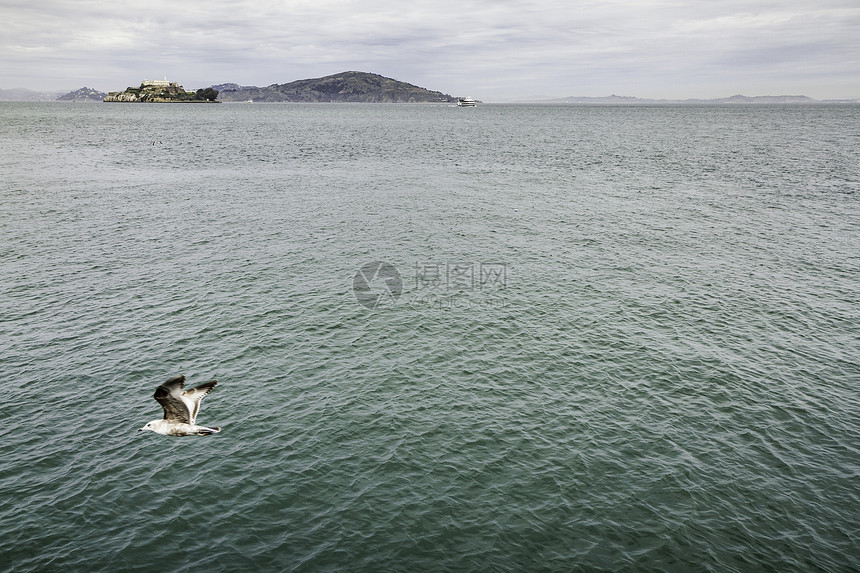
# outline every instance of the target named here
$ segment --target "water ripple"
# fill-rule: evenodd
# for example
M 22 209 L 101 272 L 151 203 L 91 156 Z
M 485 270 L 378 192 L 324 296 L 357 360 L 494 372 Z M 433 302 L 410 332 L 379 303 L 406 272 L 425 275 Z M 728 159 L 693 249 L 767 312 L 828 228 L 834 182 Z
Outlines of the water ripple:
M 0 212 L 0 316 L 5 406 L 0 411 L 0 571 L 89 570 L 477 570 L 850 570 L 856 566 L 860 441 L 858 399 L 858 167 L 855 107 L 674 107 L 484 106 L 468 116 L 443 106 L 227 106 L 138 108 L 7 104 L 0 105 L 0 154 L 7 169 Z M 204 404 L 199 421 L 224 428 L 212 438 L 168 439 L 135 430 L 161 413 L 151 394 L 156 384 L 179 372 L 195 383 L 217 377 L 222 382 Z M 350 288 L 360 264 L 389 260 L 403 275 L 403 292 L 392 308 L 369 310 L 358 304 Z M 497 291 L 422 285 L 415 268 L 505 262 L 507 283 Z M 157 133 L 164 146 L 138 145 Z M 221 151 L 189 141 L 221 141 Z

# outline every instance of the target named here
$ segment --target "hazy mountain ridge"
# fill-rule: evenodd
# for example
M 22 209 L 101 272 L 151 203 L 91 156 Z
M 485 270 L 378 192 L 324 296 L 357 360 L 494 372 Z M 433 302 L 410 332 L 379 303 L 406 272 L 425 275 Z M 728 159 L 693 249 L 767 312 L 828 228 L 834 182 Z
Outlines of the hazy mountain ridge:
M 860 101 L 856 99 L 830 100 L 819 100 L 802 95 L 752 96 L 737 94 L 729 97 L 708 99 L 657 99 L 641 98 L 630 96 L 620 96 L 613 94 L 609 96 L 598 97 L 570 96 L 563 98 L 540 100 L 531 100 L 535 103 L 560 103 L 583 104 L 777 104 L 832 103 L 854 103 Z
M 21 101 L 25 102 L 48 101 L 54 101 L 64 92 L 44 92 L 31 90 L 24 88 L 14 88 L 12 89 L 0 89 L 0 101 Z

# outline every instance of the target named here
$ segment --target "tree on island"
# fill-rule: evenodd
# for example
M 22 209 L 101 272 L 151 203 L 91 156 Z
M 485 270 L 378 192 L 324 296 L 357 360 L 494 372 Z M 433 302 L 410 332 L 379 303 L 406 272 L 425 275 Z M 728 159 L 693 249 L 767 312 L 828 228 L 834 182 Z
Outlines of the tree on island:
M 211 101 L 215 101 L 219 93 L 219 91 L 209 87 L 204 89 L 198 89 L 196 93 L 197 97 L 200 99 Z

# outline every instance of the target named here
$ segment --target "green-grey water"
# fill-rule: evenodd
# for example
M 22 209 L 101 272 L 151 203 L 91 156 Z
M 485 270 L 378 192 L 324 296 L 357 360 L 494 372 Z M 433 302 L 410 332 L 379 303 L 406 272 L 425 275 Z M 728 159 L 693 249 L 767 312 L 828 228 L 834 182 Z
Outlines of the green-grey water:
M 0 322 L 0 571 L 449 571 L 490 570 L 847 571 L 860 567 L 860 109 L 856 106 L 619 106 L 265 105 L 158 106 L 0 103 Z M 198 422 L 223 428 L 212 437 L 170 438 L 136 430 L 162 413 L 151 395 L 158 384 L 182 372 L 193 385 L 216 377 L 221 382 L 203 403 Z

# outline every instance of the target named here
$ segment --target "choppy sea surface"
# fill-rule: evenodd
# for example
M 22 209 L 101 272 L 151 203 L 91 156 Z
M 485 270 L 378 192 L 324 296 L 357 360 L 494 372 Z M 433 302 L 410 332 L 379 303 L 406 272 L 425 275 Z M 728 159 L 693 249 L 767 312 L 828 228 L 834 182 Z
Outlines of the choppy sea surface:
M 465 571 L 490 570 L 843 571 L 860 569 L 860 106 L 561 106 L 483 105 L 467 110 L 443 105 L 162 105 L 2 103 L 0 115 L 0 571 Z M 162 413 L 152 396 L 156 386 L 181 372 L 192 385 L 216 378 L 221 382 L 203 402 L 198 423 L 223 428 L 215 436 L 174 438 L 136 430 Z

